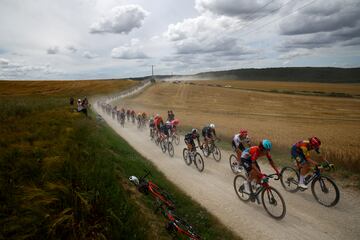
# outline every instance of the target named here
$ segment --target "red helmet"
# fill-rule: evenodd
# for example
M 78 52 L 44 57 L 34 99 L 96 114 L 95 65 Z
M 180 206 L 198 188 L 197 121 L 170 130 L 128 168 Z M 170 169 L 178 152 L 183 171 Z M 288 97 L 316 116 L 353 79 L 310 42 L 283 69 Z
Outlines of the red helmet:
M 316 136 L 314 136 L 309 139 L 310 145 L 314 147 L 315 148 L 319 148 L 319 147 L 321 144 L 320 138 L 319 140 Z
M 245 138 L 248 134 L 247 130 L 243 129 L 242 128 L 239 132 L 241 138 Z

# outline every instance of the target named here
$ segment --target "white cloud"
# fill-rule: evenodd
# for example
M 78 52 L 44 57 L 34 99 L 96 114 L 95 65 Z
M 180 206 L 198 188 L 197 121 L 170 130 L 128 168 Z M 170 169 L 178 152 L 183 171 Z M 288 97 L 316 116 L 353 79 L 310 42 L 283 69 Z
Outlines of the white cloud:
M 54 55 L 59 53 L 59 47 L 57 46 L 51 46 L 53 47 L 49 47 L 47 50 L 47 54 Z
M 139 40 L 137 39 L 132 39 L 130 44 L 122 46 L 112 49 L 112 50 L 111 54 L 112 58 L 121 59 L 145 59 L 149 57 L 143 52 L 143 46 L 139 44 Z
M 88 59 L 92 59 L 98 57 L 98 55 L 96 54 L 94 54 L 89 51 L 84 51 L 82 55 L 84 57 Z
M 135 28 L 139 28 L 143 25 L 144 18 L 150 14 L 139 5 L 126 5 L 122 6 L 115 7 L 108 13 L 107 13 L 100 19 L 96 22 L 91 25 L 90 30 L 91 33 L 116 33 L 120 34 L 122 33 L 127 34 Z
M 182 22 L 175 24 L 170 24 L 167 31 L 164 36 L 174 43 L 176 49 L 178 54 L 202 54 L 213 53 L 219 56 L 235 55 L 250 54 L 252 51 L 240 45 L 240 40 L 235 33 L 240 27 L 240 21 L 237 19 L 224 16 L 207 15 L 202 15 L 196 18 L 186 19 Z
M 35 77 L 39 79 L 43 79 L 44 77 L 45 76 L 57 74 L 61 74 L 63 72 L 53 68 L 50 64 L 38 65 L 30 65 L 25 63 L 19 62 L 13 62 L 6 59 L 0 59 L 0 79 L 30 79 Z
M 8 65 L 9 64 L 9 60 L 2 58 L 0 58 L 0 65 Z

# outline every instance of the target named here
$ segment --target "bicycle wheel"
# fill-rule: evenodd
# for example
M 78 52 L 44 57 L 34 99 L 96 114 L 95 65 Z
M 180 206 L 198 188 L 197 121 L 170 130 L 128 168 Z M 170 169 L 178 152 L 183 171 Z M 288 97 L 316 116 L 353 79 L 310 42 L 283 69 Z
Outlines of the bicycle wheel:
M 176 145 L 179 145 L 180 141 L 180 136 L 176 134 L 174 136 L 174 141 Z
M 183 151 L 183 157 L 186 164 L 189 165 L 192 163 L 191 157 L 187 148 L 184 148 Z
M 237 160 L 237 157 L 233 154 L 231 154 L 229 158 L 229 162 L 230 166 L 231 169 L 234 174 L 241 173 L 243 169 L 243 168 L 239 163 Z
M 163 153 L 167 152 L 166 151 L 166 144 L 164 140 L 163 139 L 160 143 L 160 146 Z
M 168 142 L 168 152 L 171 158 L 172 157 L 174 156 L 174 148 L 172 143 L 170 142 Z
M 207 157 L 210 155 L 209 149 L 210 148 L 205 146 L 207 145 L 203 144 L 202 147 L 202 151 L 204 156 Z
M 236 175 L 238 176 L 235 176 L 233 184 L 234 185 L 234 189 L 236 193 L 240 200 L 246 202 L 250 200 L 250 193 L 245 192 L 245 188 L 244 184 L 249 184 L 247 181 L 245 176 L 241 175 Z
M 204 162 L 201 156 L 197 151 L 194 157 L 194 162 L 198 170 L 201 172 L 204 170 Z
M 200 236 L 196 234 L 191 225 L 184 220 L 179 217 L 175 215 L 172 215 L 173 220 L 168 223 L 167 227 L 168 231 L 172 231 L 182 235 L 188 236 L 187 237 L 190 239 L 196 240 L 200 240 L 201 238 Z
M 221 159 L 221 153 L 220 149 L 216 146 L 214 146 L 213 151 L 212 153 L 215 160 L 215 161 L 219 162 Z
M 267 213 L 272 217 L 277 220 L 280 220 L 285 216 L 286 212 L 286 207 L 285 202 L 283 198 L 279 192 L 274 188 L 270 186 L 266 188 L 265 187 L 261 194 L 261 199 L 264 207 Z
M 280 176 L 281 183 L 285 190 L 293 193 L 298 191 L 299 190 L 298 186 L 299 178 L 299 172 L 293 168 L 291 167 L 284 167 L 281 171 L 281 178 Z
M 328 177 L 324 176 L 320 176 L 312 181 L 311 187 L 312 193 L 315 199 L 322 205 L 329 207 L 335 206 L 339 201 L 340 197 L 340 193 L 338 188 L 336 184 L 333 180 Z

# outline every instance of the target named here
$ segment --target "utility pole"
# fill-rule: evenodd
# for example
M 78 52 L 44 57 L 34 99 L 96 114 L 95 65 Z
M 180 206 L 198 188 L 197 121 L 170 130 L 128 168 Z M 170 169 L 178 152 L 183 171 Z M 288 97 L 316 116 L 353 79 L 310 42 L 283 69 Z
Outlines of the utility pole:
M 153 70 L 154 66 L 153 64 L 152 67 L 152 77 L 153 79 L 154 71 Z

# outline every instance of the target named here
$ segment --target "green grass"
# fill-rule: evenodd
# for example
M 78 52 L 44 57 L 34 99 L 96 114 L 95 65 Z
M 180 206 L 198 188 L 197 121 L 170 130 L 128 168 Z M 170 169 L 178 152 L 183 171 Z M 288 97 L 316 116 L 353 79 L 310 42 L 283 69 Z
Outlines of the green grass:
M 66 97 L 48 96 L 8 96 L 0 98 L 0 183 L 0 239 L 160 239 L 171 239 L 164 227 L 166 221 L 164 217 L 153 212 L 153 203 L 152 199 L 137 192 L 127 179 L 131 175 L 142 175 L 145 168 L 151 171 L 153 180 L 173 195 L 177 204 L 177 213 L 193 224 L 203 239 L 238 239 L 230 231 L 198 204 L 193 201 L 165 178 L 150 162 L 142 157 L 102 121 L 99 121 L 93 114 L 88 118 L 70 108 Z

